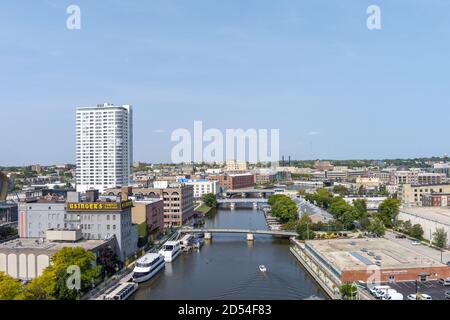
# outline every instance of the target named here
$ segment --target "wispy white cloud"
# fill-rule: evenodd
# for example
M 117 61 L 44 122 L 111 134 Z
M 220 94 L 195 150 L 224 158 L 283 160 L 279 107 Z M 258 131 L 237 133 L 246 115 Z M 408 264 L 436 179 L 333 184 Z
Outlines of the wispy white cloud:
M 306 134 L 309 136 L 313 136 L 318 135 L 321 133 L 317 131 L 311 131 Z

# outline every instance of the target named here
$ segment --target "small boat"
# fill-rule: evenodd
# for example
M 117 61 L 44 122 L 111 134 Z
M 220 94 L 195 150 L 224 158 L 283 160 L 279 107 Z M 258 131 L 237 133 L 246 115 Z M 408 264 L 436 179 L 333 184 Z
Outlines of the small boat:
M 267 272 L 267 268 L 263 265 L 260 265 L 259 268 L 260 271 L 263 272 Z
M 204 244 L 204 239 L 202 238 L 196 238 L 194 241 L 193 245 L 194 249 L 195 249 L 199 250 Z

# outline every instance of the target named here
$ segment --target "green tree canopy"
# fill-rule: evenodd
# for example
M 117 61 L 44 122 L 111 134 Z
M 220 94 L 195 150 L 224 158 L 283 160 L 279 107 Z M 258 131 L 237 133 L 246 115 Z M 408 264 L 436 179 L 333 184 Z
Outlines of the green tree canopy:
M 298 239 L 303 240 L 311 240 L 315 238 L 315 234 L 312 230 L 312 222 L 310 218 L 307 214 L 303 214 L 300 219 L 297 223 L 296 229 L 295 229 L 298 234 Z
M 0 300 L 18 300 L 23 293 L 23 287 L 20 281 L 16 280 L 2 272 L 0 272 Z
M 378 212 L 386 227 L 392 227 L 393 223 L 395 220 L 399 212 L 400 202 L 398 199 L 391 198 L 384 201 L 379 205 Z
M 385 231 L 386 229 L 382 220 L 379 216 L 376 216 L 369 224 L 366 230 L 374 234 L 379 237 L 383 236 L 385 233 Z
M 367 211 L 367 203 L 366 199 L 356 199 L 354 200 L 353 201 L 353 205 L 357 211 L 358 213 L 358 214 L 362 215 L 366 213 Z
M 441 248 L 442 249 L 447 247 L 448 236 L 447 233 L 444 228 L 437 228 L 435 232 L 433 234 L 433 244 L 439 248 Z
M 202 196 L 202 201 L 208 206 L 212 208 L 216 208 L 217 206 L 217 200 L 216 195 L 212 194 L 213 193 L 209 193 Z
M 419 224 L 414 224 L 411 229 L 410 234 L 412 237 L 417 239 L 421 239 L 424 233 L 422 226 Z
M 335 187 L 334 185 L 333 192 L 337 194 L 338 194 L 342 197 L 349 194 L 349 192 L 348 190 L 345 186 L 341 185 L 336 185 Z

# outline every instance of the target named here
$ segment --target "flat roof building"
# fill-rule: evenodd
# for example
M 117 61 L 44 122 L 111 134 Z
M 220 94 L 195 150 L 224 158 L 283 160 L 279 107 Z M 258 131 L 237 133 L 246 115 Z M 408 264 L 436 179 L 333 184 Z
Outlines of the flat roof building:
M 301 251 L 303 258 L 316 268 L 321 269 L 323 273 L 329 275 L 328 279 L 333 279 L 336 287 L 346 283 L 351 283 L 357 281 L 361 281 L 366 283 L 383 282 L 410 281 L 419 280 L 420 275 L 427 275 L 426 280 L 433 280 L 450 277 L 450 267 L 421 253 L 412 250 L 400 245 L 394 241 L 382 238 L 372 239 L 350 239 L 328 240 L 318 240 L 306 241 Z

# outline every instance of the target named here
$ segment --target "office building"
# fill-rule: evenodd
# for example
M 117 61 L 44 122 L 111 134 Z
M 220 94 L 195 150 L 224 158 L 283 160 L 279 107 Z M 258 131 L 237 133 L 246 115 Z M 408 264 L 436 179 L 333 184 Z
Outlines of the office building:
M 152 198 L 163 199 L 164 205 L 164 228 L 180 227 L 192 217 L 194 213 L 194 192 L 192 186 L 179 183 L 174 183 L 170 184 L 166 182 L 157 182 L 157 188 L 154 184 L 153 188 L 131 188 L 129 195 L 134 196 L 136 200 L 148 198 Z M 121 189 L 109 189 L 105 191 L 105 195 L 113 196 L 121 193 Z
M 450 184 L 421 185 L 401 184 L 398 188 L 398 197 L 401 202 L 404 206 L 422 206 L 423 195 L 427 194 L 442 193 L 450 193 Z
M 133 140 L 132 107 L 128 105 L 118 106 L 108 104 L 105 104 L 94 107 L 83 107 L 77 108 L 76 117 L 76 155 L 77 167 L 76 172 L 77 192 L 84 192 L 93 189 L 102 191 L 108 188 L 111 188 L 130 185 L 132 175 L 131 171 L 133 160 Z

